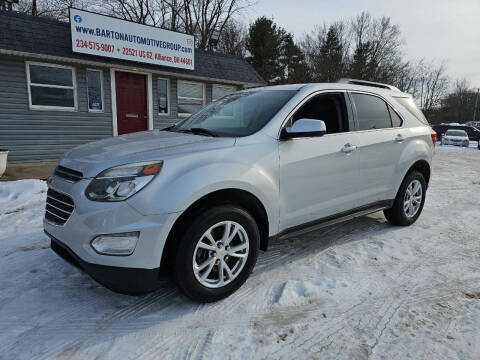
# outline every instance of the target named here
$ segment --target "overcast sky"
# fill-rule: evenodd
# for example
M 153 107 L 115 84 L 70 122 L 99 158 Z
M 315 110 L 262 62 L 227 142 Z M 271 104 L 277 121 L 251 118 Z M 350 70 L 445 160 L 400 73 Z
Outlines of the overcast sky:
M 274 18 L 277 23 L 294 34 L 296 39 L 300 39 L 305 32 L 310 32 L 316 24 L 330 23 L 340 19 L 350 19 L 365 10 L 376 16 L 390 16 L 394 24 L 399 24 L 405 42 L 404 51 L 408 59 L 415 59 L 422 58 L 446 62 L 449 76 L 453 78 L 466 78 L 472 87 L 480 87 L 480 0 L 327 0 L 257 0 L 257 4 L 246 13 L 247 22 L 251 22 L 257 17 L 263 15 Z

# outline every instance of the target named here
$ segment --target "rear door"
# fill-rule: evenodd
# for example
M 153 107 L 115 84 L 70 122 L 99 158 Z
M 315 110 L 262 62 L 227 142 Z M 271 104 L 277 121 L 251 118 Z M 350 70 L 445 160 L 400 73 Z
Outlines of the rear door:
M 392 198 L 394 178 L 401 154 L 408 141 L 408 133 L 402 126 L 403 121 L 393 107 L 386 102 L 383 98 L 375 94 L 359 92 L 350 92 L 354 108 L 355 117 L 358 128 L 357 132 L 359 145 L 358 153 L 359 159 L 359 168 L 360 206 L 370 205 Z
M 357 206 L 358 188 L 358 172 L 359 158 L 356 150 L 358 142 L 356 134 L 349 131 L 349 117 L 353 122 L 350 105 L 346 103 L 346 92 L 338 92 L 334 93 L 325 93 L 311 98 L 300 107 L 289 120 L 289 125 L 297 119 L 304 118 L 323 120 L 326 124 L 327 134 L 319 137 L 297 138 L 279 142 L 280 170 L 280 226 L 281 230 L 304 224 L 352 209 Z M 326 99 L 330 97 L 331 101 Z

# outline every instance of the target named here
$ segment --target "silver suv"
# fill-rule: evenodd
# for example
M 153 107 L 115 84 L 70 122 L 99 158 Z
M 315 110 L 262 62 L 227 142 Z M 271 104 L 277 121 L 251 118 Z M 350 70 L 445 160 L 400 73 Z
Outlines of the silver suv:
M 189 297 L 202 302 L 216 301 L 231 294 L 245 282 L 255 265 L 259 249 L 265 250 L 273 239 L 381 210 L 391 224 L 404 226 L 413 224 L 421 213 L 431 172 L 431 162 L 436 136 L 410 96 L 389 85 L 350 80 L 344 80 L 338 83 L 277 86 L 240 91 L 219 99 L 172 127 L 115 137 L 77 147 L 64 156 L 49 180 L 44 229 L 51 239 L 51 246 L 58 254 L 78 265 L 100 283 L 115 291 L 126 293 L 140 293 L 153 290 L 158 286 L 160 273 L 167 272 L 173 275 L 180 289 Z

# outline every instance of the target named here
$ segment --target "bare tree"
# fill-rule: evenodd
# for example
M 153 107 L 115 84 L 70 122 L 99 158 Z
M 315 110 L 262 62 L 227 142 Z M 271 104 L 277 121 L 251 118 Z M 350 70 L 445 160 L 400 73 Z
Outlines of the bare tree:
M 205 49 L 208 47 L 208 43 L 213 31 L 216 30 L 222 32 L 231 19 L 237 14 L 248 7 L 252 4 L 249 0 L 183 0 L 183 6 L 178 14 L 183 24 L 183 30 L 188 34 L 195 35 L 197 48 Z
M 126 20 L 142 24 L 146 24 L 160 27 L 164 27 L 167 22 L 167 20 L 169 13 L 169 7 L 165 1 L 159 0 L 106 0 L 98 3 L 98 7 L 101 12 Z
M 372 18 L 370 14 L 363 12 L 352 21 L 350 25 L 350 32 L 354 46 L 350 71 L 352 76 L 367 80 L 392 83 L 394 82 L 399 71 L 406 67 L 406 64 L 402 62 L 402 55 L 401 48 L 403 43 L 398 25 L 392 24 L 390 17 Z
M 419 69 L 419 75 L 417 88 L 418 90 L 417 98 L 424 113 L 427 116 L 435 109 L 441 105 L 441 101 L 447 93 L 449 84 L 449 81 L 445 73 L 447 71 L 444 63 L 437 65 L 433 63 L 426 63 L 422 62 Z
M 247 29 L 242 23 L 235 20 L 230 20 L 224 27 L 223 31 L 221 32 L 219 42 L 217 48 L 219 51 L 228 54 L 242 56 L 246 56 L 246 46 L 245 48 L 247 33 Z
M 196 44 L 198 48 L 206 49 L 210 38 L 214 30 L 218 30 L 222 32 L 227 24 L 232 20 L 234 16 L 253 3 L 248 0 L 108 0 L 99 2 L 98 8 L 104 13 L 135 22 L 156 26 L 176 31 L 180 31 L 196 36 Z
M 68 11 L 69 7 L 73 7 L 83 9 L 88 9 L 94 7 L 97 2 L 98 1 L 88 0 L 25 0 L 20 0 L 15 9 L 20 12 L 30 14 L 34 16 L 43 16 L 64 21 L 68 20 Z

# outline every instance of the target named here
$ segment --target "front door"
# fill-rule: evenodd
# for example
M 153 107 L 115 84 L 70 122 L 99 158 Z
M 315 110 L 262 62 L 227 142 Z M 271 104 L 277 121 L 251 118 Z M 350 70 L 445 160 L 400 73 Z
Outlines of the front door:
M 147 84 L 146 75 L 137 74 L 133 73 L 116 71 L 115 74 L 116 98 L 117 116 L 117 126 L 119 135 L 141 131 L 148 130 L 147 94 Z
M 349 210 L 357 207 L 358 193 L 358 173 L 359 153 L 355 151 L 358 141 L 356 134 L 349 131 L 348 113 L 343 93 L 331 93 L 315 97 L 304 104 L 291 118 L 292 124 L 296 119 L 303 118 L 322 120 L 326 123 L 327 134 L 321 137 L 299 138 L 283 141 L 279 145 L 280 169 L 280 231 L 307 223 Z

